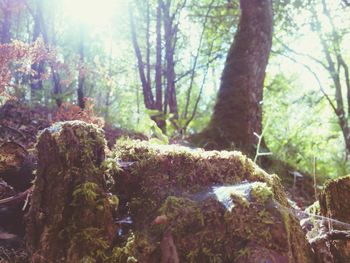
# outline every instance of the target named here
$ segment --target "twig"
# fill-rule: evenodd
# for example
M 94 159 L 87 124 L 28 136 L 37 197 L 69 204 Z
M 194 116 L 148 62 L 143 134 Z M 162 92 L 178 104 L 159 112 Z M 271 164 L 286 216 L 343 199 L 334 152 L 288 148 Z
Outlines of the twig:
M 313 163 L 313 172 L 314 186 L 315 200 L 316 202 L 318 198 L 317 197 L 317 188 L 316 173 L 316 166 L 317 158 L 318 157 L 314 156 Z
M 30 193 L 32 192 L 33 188 L 34 187 L 31 187 L 25 191 L 13 196 L 6 198 L 0 200 L 0 205 L 8 204 L 13 203 L 17 201 L 25 200 Z
M 268 120 L 260 135 L 254 132 L 254 135 L 258 138 L 258 142 L 256 150 L 256 154 L 254 159 L 254 163 L 256 163 L 256 162 L 258 158 L 258 157 L 265 156 L 273 155 L 273 153 L 269 152 L 260 152 L 261 143 L 265 132 L 267 127 L 268 127 L 269 123 Z

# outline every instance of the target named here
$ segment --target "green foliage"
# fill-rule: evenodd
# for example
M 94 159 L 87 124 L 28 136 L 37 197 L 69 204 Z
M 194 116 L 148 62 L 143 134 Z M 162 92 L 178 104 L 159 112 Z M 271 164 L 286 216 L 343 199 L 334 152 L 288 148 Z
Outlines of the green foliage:
M 280 74 L 276 74 L 272 79 L 268 79 L 264 95 L 264 121 L 271 120 L 267 126 L 264 138 L 271 152 L 278 158 L 300 169 L 309 172 L 311 175 L 313 171 L 313 158 L 317 157 L 317 177 L 321 179 L 339 176 L 350 172 L 349 165 L 344 159 L 344 148 L 339 127 L 337 126 L 335 117 L 332 113 L 327 103 L 317 91 L 313 89 L 305 90 L 298 89 L 298 82 L 296 76 L 287 76 Z
M 89 27 L 76 22 L 76 18 L 68 16 L 59 0 L 42 0 L 42 4 L 44 24 L 50 51 L 58 58 L 53 67 L 59 75 L 62 89 L 62 94 L 53 94 L 52 70 L 47 60 L 44 67 L 43 88 L 35 91 L 30 88 L 30 75 L 21 71 L 11 75 L 10 92 L 22 101 L 54 107 L 57 98 L 73 104 L 77 99 L 76 91 L 79 72 L 81 68 L 78 49 L 80 32 L 84 33 L 84 55 L 85 95 L 94 99 L 97 114 L 115 126 L 137 131 L 147 135 L 155 143 L 167 144 L 172 138 L 199 132 L 209 123 L 227 51 L 235 33 L 240 12 L 239 1 L 216 0 L 188 0 L 179 23 L 175 55 L 176 87 L 179 112 L 179 119 L 174 121 L 172 116 L 161 111 L 149 111 L 144 108 L 142 91 L 136 66 L 136 61 L 130 39 L 130 27 L 126 1 L 122 3 L 111 23 L 112 27 Z M 305 55 L 293 55 L 294 60 L 305 64 L 314 70 L 329 97 L 333 102 L 335 93 L 329 72 L 323 70 L 320 64 L 307 58 L 311 55 L 324 64 L 327 60 L 322 53 L 324 47 L 319 42 L 318 35 L 323 38 L 334 61 L 337 61 L 336 51 L 340 50 L 346 63 L 350 55 L 348 45 L 349 35 L 348 30 L 350 23 L 347 9 L 341 6 L 341 1 L 326 0 L 336 29 L 336 34 L 332 32 L 330 23 L 325 14 L 320 1 L 312 0 L 273 0 L 275 25 L 274 34 L 274 45 L 267 77 L 263 108 L 264 112 L 264 122 L 269 119 L 270 123 L 264 135 L 267 145 L 276 157 L 302 170 L 312 172 L 312 159 L 317 156 L 317 176 L 326 177 L 336 177 L 350 172 L 350 163 L 345 158 L 344 145 L 338 122 L 318 86 L 310 78 L 310 72 L 298 69 L 294 61 L 291 65 L 281 55 L 290 55 L 288 49 L 293 49 Z M 13 14 L 11 31 L 12 38 L 27 43 L 33 36 L 35 22 L 32 12 L 36 10 L 36 1 L 29 1 L 27 6 L 23 6 Z M 147 1 L 134 0 L 130 5 L 133 6 L 141 52 L 146 55 L 145 31 L 148 5 L 150 5 L 150 27 L 155 29 L 157 0 Z M 194 75 L 187 117 L 183 117 L 191 80 L 191 70 L 198 48 L 198 60 Z M 155 36 L 152 30 L 150 41 L 151 48 L 150 52 L 152 73 L 152 81 L 155 62 Z M 159 129 L 151 117 L 156 115 L 167 122 L 166 135 Z M 179 132 L 186 124 L 200 94 L 197 112 L 185 131 Z M 172 0 L 171 12 L 175 12 L 177 6 L 184 0 Z M 343 97 L 348 92 L 343 84 Z M 0 105 L 6 98 L 0 96 Z M 204 37 L 200 45 L 201 31 Z M 28 71 L 30 67 L 29 61 L 26 66 Z M 151 82 L 153 92 L 155 83 Z M 344 85 L 344 76 L 340 80 Z M 0 15 L 5 11 L 0 8 Z M 345 71 L 340 67 L 338 71 Z

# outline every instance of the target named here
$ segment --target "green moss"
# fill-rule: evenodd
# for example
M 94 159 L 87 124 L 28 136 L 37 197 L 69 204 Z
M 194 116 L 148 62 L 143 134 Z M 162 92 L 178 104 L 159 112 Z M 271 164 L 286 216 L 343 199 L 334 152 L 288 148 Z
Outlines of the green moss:
M 324 188 L 320 194 L 320 199 L 319 197 L 321 214 L 328 217 L 342 221 L 346 223 L 350 223 L 350 189 L 350 175 L 327 181 Z
M 217 151 L 206 151 L 199 149 L 192 149 L 176 145 L 164 146 L 152 145 L 146 142 L 122 140 L 118 141 L 111 156 L 112 159 L 133 163 L 122 171 L 111 171 L 115 182 L 113 190 L 117 195 L 128 201 L 128 207 L 135 222 L 135 244 L 143 249 L 135 250 L 134 256 L 141 262 L 160 262 L 160 249 L 159 244 L 164 233 L 171 232 L 179 254 L 181 262 L 233 262 L 239 258 L 248 257 L 256 253 L 255 248 L 247 245 L 252 244 L 266 248 L 266 254 L 270 251 L 279 251 L 287 262 L 309 262 L 308 248 L 304 237 L 297 236 L 301 229 L 296 221 L 291 220 L 290 215 L 278 209 L 275 202 L 282 206 L 289 207 L 286 196 L 278 176 L 268 174 L 239 152 Z M 232 201 L 232 209 L 228 209 L 211 191 L 211 186 L 230 186 L 248 183 L 248 193 L 234 189 L 226 193 L 226 198 Z M 164 215 L 169 219 L 166 223 L 158 225 L 154 223 L 155 217 Z M 148 256 L 153 256 L 153 261 L 144 260 Z M 145 251 L 140 254 L 139 250 Z
M 309 208 L 308 206 L 305 211 L 310 214 L 313 215 L 320 215 L 320 206 L 319 201 L 314 202 L 311 206 L 310 204 Z
M 57 199 L 52 202 L 52 207 L 43 207 L 48 215 L 43 214 L 43 218 L 47 221 L 43 231 L 44 240 L 48 240 L 46 250 L 50 253 L 50 245 L 54 244 L 64 260 L 70 262 L 106 262 L 111 256 L 111 246 L 116 230 L 112 216 L 111 211 L 116 210 L 119 203 L 117 196 L 109 196 L 106 192 L 104 174 L 105 170 L 103 166 L 105 141 L 103 131 L 94 125 L 78 121 L 57 123 L 43 131 L 39 136 L 38 148 L 39 156 L 42 160 L 39 169 L 39 181 L 36 185 L 37 190 L 35 202 L 40 204 L 42 200 L 41 192 L 45 193 L 45 187 L 58 187 L 54 194 Z M 46 158 L 44 153 L 52 153 L 54 157 Z M 55 159 L 55 165 L 50 162 Z
M 80 152 L 82 162 L 88 163 L 94 155 L 94 151 L 99 150 L 94 147 L 97 145 L 103 146 L 107 144 L 106 143 L 104 136 L 103 130 L 99 128 L 95 125 L 86 123 L 82 121 L 71 121 L 67 122 L 58 122 L 53 124 L 47 131 L 51 133 L 55 139 L 59 148 L 59 152 L 64 156 L 66 162 L 70 163 L 70 158 L 68 148 L 72 147 L 72 145 L 84 145 L 83 152 Z M 43 134 L 40 134 L 38 140 L 40 140 L 40 136 Z M 67 141 L 67 138 L 72 139 Z
M 266 183 L 256 182 L 252 184 L 251 195 L 254 200 L 264 203 L 272 199 L 274 195 L 272 191 L 272 188 L 267 186 Z

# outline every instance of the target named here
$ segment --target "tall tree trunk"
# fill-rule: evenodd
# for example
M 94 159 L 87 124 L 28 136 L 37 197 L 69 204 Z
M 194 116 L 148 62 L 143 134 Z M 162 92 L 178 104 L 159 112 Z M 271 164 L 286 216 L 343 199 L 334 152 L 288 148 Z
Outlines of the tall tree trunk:
M 30 79 L 31 84 L 31 91 L 34 96 L 37 90 L 42 90 L 43 86 L 43 84 L 41 78 L 42 74 L 44 73 L 45 67 L 44 61 L 40 61 L 39 63 L 32 64 L 31 68 L 34 74 Z M 41 6 L 37 6 L 37 10 L 35 15 L 34 18 L 33 41 L 36 41 L 40 35 L 42 30 L 41 31 L 40 18 Z M 37 5 L 39 5 L 42 3 L 39 1 L 37 1 Z
M 80 31 L 79 50 L 79 70 L 78 85 L 77 94 L 78 100 L 78 104 L 81 109 L 84 109 L 85 107 L 84 93 L 85 79 L 85 75 L 84 62 L 85 58 L 84 51 L 84 30 L 81 26 Z
M 175 84 L 175 70 L 174 51 L 176 39 L 177 30 L 178 30 L 177 26 L 174 26 L 173 19 L 174 16 L 170 16 L 170 12 L 171 0 L 166 1 L 168 2 L 162 4 L 163 13 L 165 46 L 166 73 L 166 78 L 167 84 L 166 88 L 167 92 L 169 111 L 173 116 L 173 120 L 177 120 L 179 116 L 178 115 L 178 108 L 176 95 Z M 173 121 L 174 126 L 177 126 Z M 167 107 L 167 105 L 164 106 Z
M 61 84 L 60 77 L 56 69 L 54 64 L 50 61 L 49 60 L 49 65 L 51 70 L 53 86 L 53 93 L 56 103 L 56 104 L 59 108 L 62 104 L 62 95 L 61 97 L 62 92 L 62 88 Z M 42 0 L 36 0 L 37 10 L 37 14 L 35 18 L 34 16 L 34 19 L 38 19 L 39 27 L 45 44 L 48 50 L 49 43 L 49 39 L 47 31 L 45 24 L 42 7 Z
M 162 80 L 162 35 L 161 33 L 162 19 L 161 0 L 158 0 L 157 12 L 156 25 L 156 56 L 155 75 L 156 103 L 155 107 L 159 112 L 161 116 L 156 120 L 157 124 L 157 126 L 164 132 L 162 133 L 166 133 L 166 122 L 163 115 L 160 113 L 163 112 L 163 92 L 162 87 L 163 89 Z
M 201 134 L 197 135 L 192 138 L 195 143 L 214 149 L 224 149 L 235 148 L 240 150 L 249 155 L 253 155 L 255 151 L 253 146 L 257 143 L 257 139 L 254 133 L 260 134 L 262 127 L 262 106 L 264 77 L 272 42 L 273 17 L 271 0 L 240 0 L 241 15 L 237 32 L 235 36 L 234 41 L 229 50 L 222 76 L 218 96 L 212 117 L 209 126 Z
M 3 13 L 3 17 L 1 33 L 1 42 L 2 44 L 9 43 L 11 39 L 11 35 L 10 31 L 11 25 L 11 17 L 12 13 L 11 10 L 11 5 L 10 1 L 6 1 L 6 0 L 1 3 L 1 8 Z
M 133 47 L 135 52 L 138 64 L 138 69 L 141 82 L 143 91 L 145 108 L 150 109 L 154 109 L 154 99 L 150 84 L 147 79 L 147 74 L 145 74 L 145 65 L 143 61 L 141 52 L 139 44 L 138 44 L 136 31 L 134 17 L 130 7 L 130 14 L 131 34 Z

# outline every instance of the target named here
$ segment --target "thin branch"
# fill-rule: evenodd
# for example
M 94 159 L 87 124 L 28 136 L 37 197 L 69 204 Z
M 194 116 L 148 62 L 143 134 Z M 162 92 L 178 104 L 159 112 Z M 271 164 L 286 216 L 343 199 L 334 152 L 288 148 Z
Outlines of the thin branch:
M 204 21 L 202 30 L 199 42 L 197 49 L 195 58 L 194 59 L 193 66 L 191 70 L 191 77 L 188 91 L 187 93 L 185 107 L 183 117 L 185 119 L 187 118 L 188 110 L 190 102 L 191 95 L 193 87 L 194 80 L 195 74 L 196 69 L 198 60 L 200 53 L 201 48 L 204 37 L 206 26 L 208 20 L 208 16 L 212 9 L 213 8 L 211 8 L 215 1 L 216 0 L 212 0 L 207 11 L 206 16 Z
M 273 53 L 281 55 L 296 63 L 300 64 L 302 66 L 306 69 L 313 75 L 317 82 L 320 90 L 325 97 L 329 103 L 335 114 L 338 116 L 338 112 L 336 107 L 329 96 L 325 91 L 319 78 L 317 74 L 312 70 L 310 66 L 308 66 L 308 65 L 296 60 L 296 59 L 283 53 L 272 51 L 270 52 Z
M 306 57 L 321 65 L 321 66 L 327 70 L 329 70 L 329 67 L 320 60 L 308 54 L 306 54 L 299 52 L 296 51 L 287 46 L 286 44 L 279 40 L 277 40 L 282 46 L 283 48 L 292 53 L 298 56 L 305 57 Z
M 144 63 L 142 57 L 141 51 L 138 43 L 136 34 L 135 23 L 133 14 L 132 9 L 133 8 L 129 7 L 129 14 L 131 30 L 132 43 L 134 48 L 135 54 L 137 58 L 138 64 L 138 69 L 144 95 L 144 101 L 146 108 L 151 109 L 152 109 L 154 104 L 154 100 L 153 95 L 146 77 L 144 70 Z
M 197 97 L 194 107 L 192 111 L 192 113 L 190 117 L 186 122 L 183 128 L 183 129 L 185 132 L 188 126 L 192 121 L 197 113 L 197 109 L 203 92 L 205 83 L 206 83 L 206 79 L 209 68 L 210 63 L 211 60 L 208 59 L 206 66 L 206 70 L 205 70 L 201 85 L 200 91 Z M 209 55 L 209 58 L 212 52 L 213 47 L 213 43 L 211 43 Z

